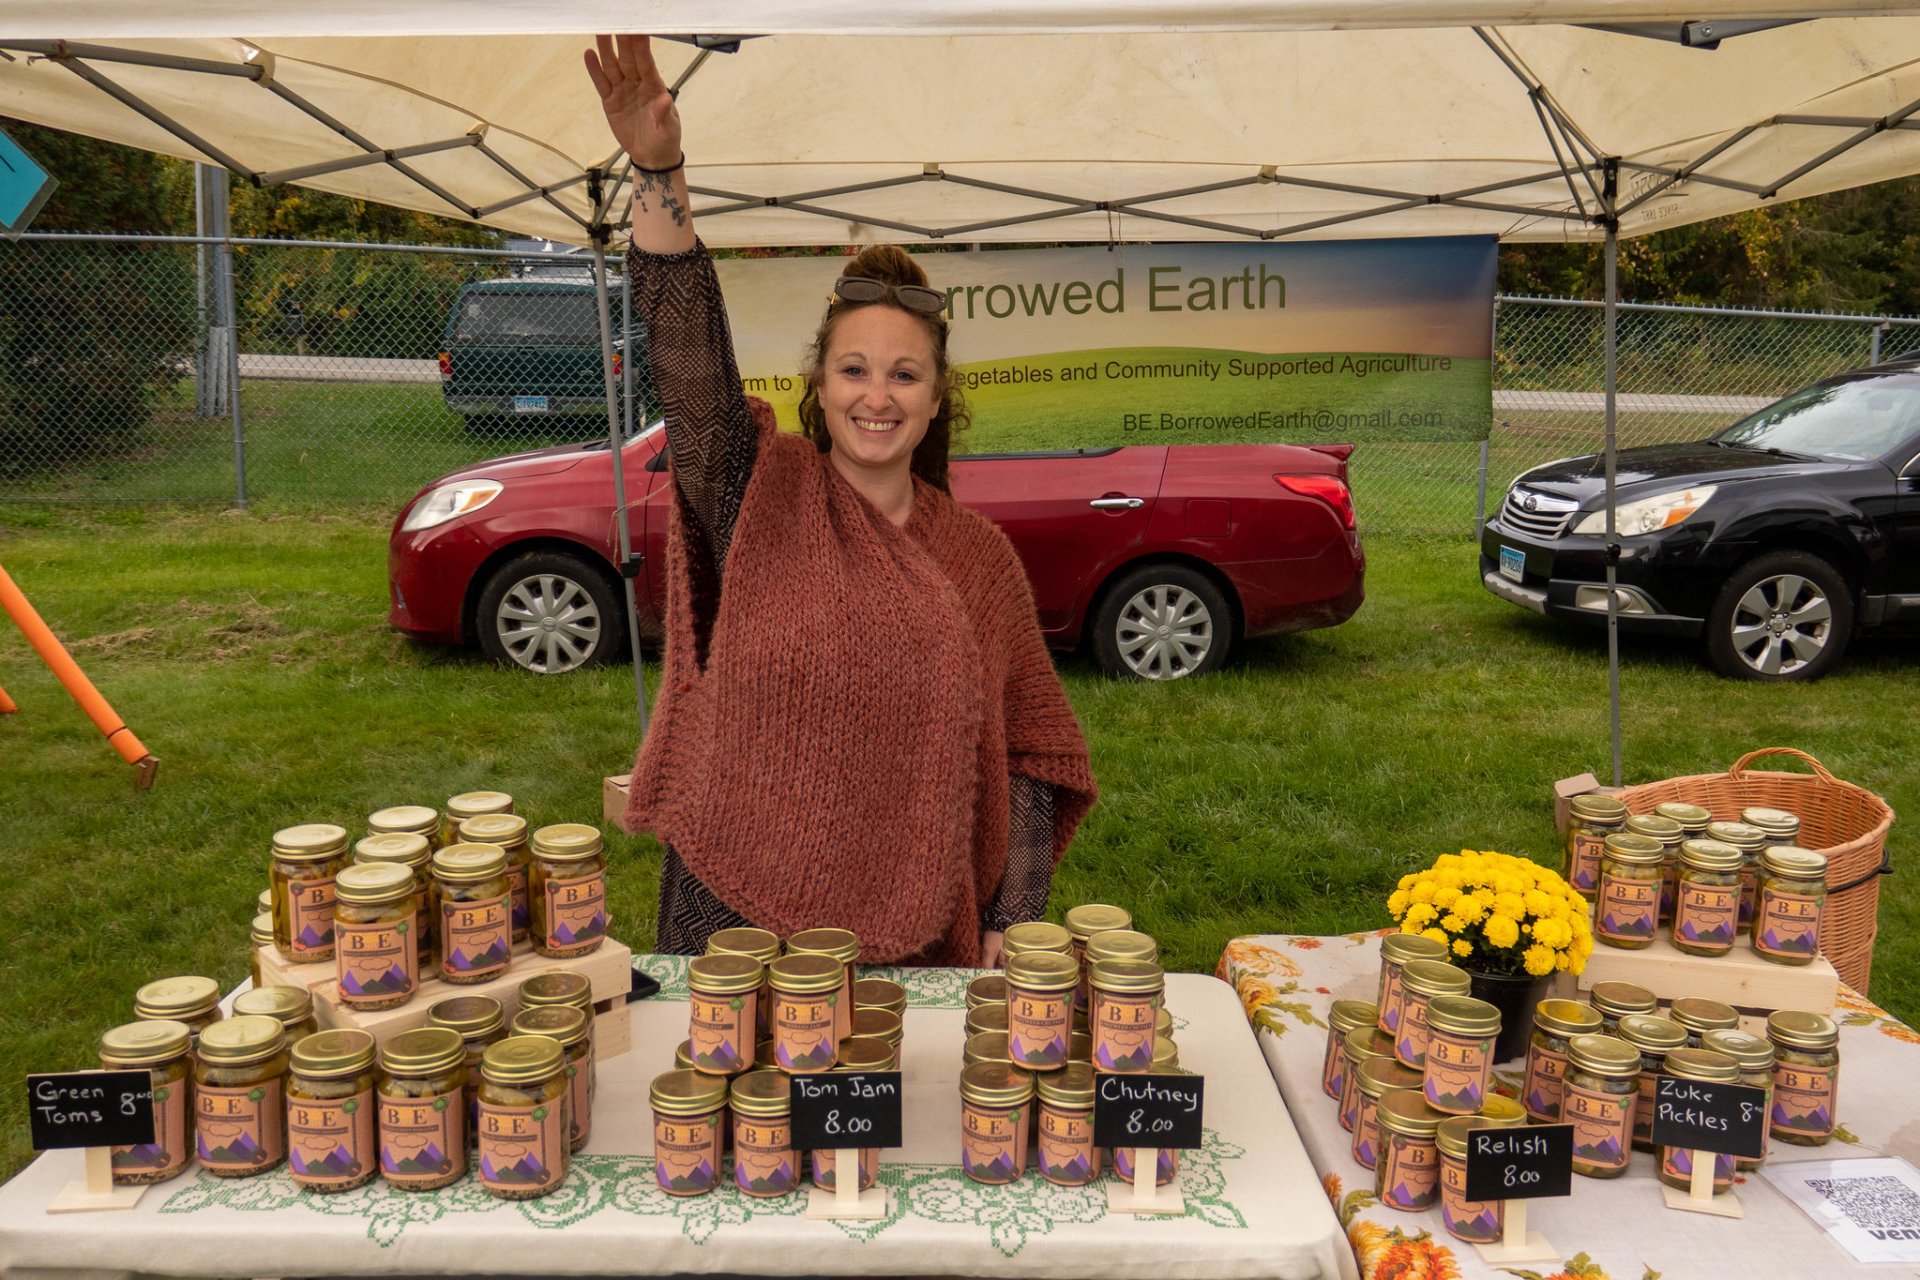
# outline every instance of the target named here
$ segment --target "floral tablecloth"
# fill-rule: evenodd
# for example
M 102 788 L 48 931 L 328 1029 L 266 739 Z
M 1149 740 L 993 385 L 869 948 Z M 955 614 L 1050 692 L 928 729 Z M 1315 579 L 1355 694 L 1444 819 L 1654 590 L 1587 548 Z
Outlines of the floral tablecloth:
M 1408 1214 L 1381 1206 L 1373 1193 L 1373 1174 L 1351 1159 L 1349 1140 L 1320 1084 L 1328 1011 L 1334 998 L 1375 999 L 1380 932 L 1331 937 L 1272 935 L 1236 939 L 1223 952 L 1217 975 L 1235 987 L 1287 1105 L 1358 1259 L 1363 1280 L 1506 1280 L 1713 1280 L 1724 1277 L 1902 1276 L 1920 1273 L 1908 1264 L 1860 1264 L 1762 1177 L 1741 1174 L 1736 1191 L 1747 1216 L 1737 1220 L 1666 1210 L 1650 1155 L 1636 1154 L 1628 1175 L 1611 1181 L 1575 1177 L 1572 1197 L 1531 1202 L 1530 1225 L 1555 1245 L 1561 1261 L 1490 1266 L 1445 1231 L 1437 1210 Z M 1773 1145 L 1773 1162 L 1891 1155 L 1920 1165 L 1920 1034 L 1844 986 L 1834 1019 L 1842 1025 L 1838 1137 L 1824 1148 Z M 1501 1093 L 1517 1096 L 1522 1074 L 1516 1061 L 1495 1072 Z
M 880 1178 L 891 1193 L 891 1213 L 876 1222 L 807 1220 L 804 1196 L 755 1200 L 727 1187 L 706 1197 L 669 1197 L 655 1184 L 646 1088 L 688 1033 L 684 959 L 645 955 L 636 966 L 663 983 L 661 995 L 634 1004 L 633 1051 L 602 1064 L 592 1140 L 557 1193 L 524 1203 L 494 1201 L 471 1180 L 440 1192 L 404 1193 L 376 1183 L 332 1197 L 303 1192 L 282 1169 L 250 1180 L 220 1180 L 195 1171 L 153 1189 L 131 1212 L 49 1216 L 43 1205 L 81 1169 L 78 1151 L 45 1154 L 0 1190 L 0 1274 L 8 1278 L 128 1275 L 661 1274 L 1097 1276 L 1104 1278 L 1355 1276 L 1353 1260 L 1230 989 L 1206 975 L 1172 975 L 1168 986 L 1184 1062 L 1207 1077 L 1206 1145 L 1181 1157 L 1184 1218 L 1110 1216 L 1103 1182 L 1084 1189 L 1055 1188 L 1031 1172 L 1011 1187 L 981 1187 L 960 1174 L 958 1089 L 967 971 L 876 969 L 907 985 L 905 1147 L 883 1153 Z

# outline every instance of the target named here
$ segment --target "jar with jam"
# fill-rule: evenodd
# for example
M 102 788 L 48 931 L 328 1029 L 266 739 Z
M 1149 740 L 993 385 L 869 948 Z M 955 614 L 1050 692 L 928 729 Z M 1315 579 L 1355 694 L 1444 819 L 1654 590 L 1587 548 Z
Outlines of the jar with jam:
M 1102 1171 L 1101 1151 L 1093 1143 L 1094 1070 L 1089 1063 L 1072 1062 L 1063 1069 L 1036 1077 L 1039 1116 L 1036 1161 L 1041 1176 L 1055 1185 L 1075 1187 L 1089 1185 Z
M 965 1016 L 964 1031 L 967 1036 L 987 1031 L 996 1031 L 1004 1033 L 1008 1030 L 1008 1006 L 1003 1003 L 998 1005 L 985 1005 L 969 1010 Z
M 258 914 L 251 921 L 249 937 L 250 953 L 250 978 L 254 986 L 265 985 L 265 978 L 261 963 L 261 957 L 265 948 L 272 947 L 274 943 L 272 914 L 268 911 Z
M 504 792 L 483 790 L 458 794 L 448 798 L 435 849 L 460 841 L 459 824 L 465 820 L 486 815 L 514 813 L 514 797 Z
M 544 1035 L 560 1043 L 565 1055 L 564 1074 L 568 1083 L 569 1113 L 569 1148 L 573 1153 L 581 1150 L 590 1141 L 594 1100 L 593 1053 L 586 1016 L 573 1006 L 555 1005 L 524 1009 L 516 1014 L 508 1028 L 512 1036 Z
M 194 1071 L 195 1151 L 203 1170 L 211 1176 L 227 1178 L 255 1176 L 276 1167 L 287 1158 L 285 1086 L 290 1056 L 279 1020 L 262 1016 L 238 1016 L 207 1026 L 200 1035 Z
M 321 1194 L 347 1191 L 372 1181 L 380 1172 L 376 1131 L 376 1047 L 373 1035 L 358 1029 L 337 1029 L 310 1034 L 293 1045 L 286 1087 L 288 1156 L 292 1181 L 307 1190 Z
M 1157 1014 L 1164 992 L 1164 972 L 1158 963 L 1142 961 L 1108 961 L 1092 965 L 1089 976 L 1091 1006 L 1092 1064 L 1097 1070 L 1122 1073 L 1144 1072 L 1151 1069 Z
M 963 1067 L 972 1065 L 977 1062 L 1001 1062 L 1011 1066 L 1007 1033 L 1003 1031 L 982 1031 L 966 1037 L 963 1048 Z
M 1634 1048 L 1641 1056 L 1633 1112 L 1632 1146 L 1637 1150 L 1652 1152 L 1655 1148 L 1651 1137 L 1658 1078 L 1665 1070 L 1665 1060 L 1672 1053 L 1687 1046 L 1688 1036 L 1685 1028 L 1670 1018 L 1636 1014 L 1621 1017 L 1618 1028 L 1618 1037 Z
M 845 965 L 833 956 L 805 953 L 782 956 L 766 968 L 774 999 L 770 1025 L 777 1063 L 783 1071 L 799 1073 L 825 1071 L 833 1067 L 838 1041 L 836 1015 L 846 983 Z
M 529 1200 L 549 1194 L 560 1187 L 568 1172 L 571 1150 L 569 1088 L 562 1045 L 545 1035 L 520 1035 L 504 1038 L 488 1048 L 482 1058 L 478 1118 L 478 1167 L 480 1184 L 490 1194 L 505 1200 Z
M 747 956 L 760 962 L 765 967 L 781 955 L 780 939 L 772 931 L 751 927 L 738 927 L 717 931 L 708 937 L 707 953 Z M 772 996 L 770 986 L 764 978 L 756 1005 L 756 1035 L 758 1039 L 768 1038 Z
M 431 842 L 437 839 L 441 826 L 441 815 L 431 807 L 416 805 L 400 805 L 381 809 L 368 817 L 368 835 L 408 834 L 417 835 Z
M 419 984 L 416 943 L 416 891 L 412 869 L 400 864 L 378 863 L 350 866 L 336 876 L 335 928 L 337 985 L 341 1003 L 351 1009 L 373 1011 L 397 1007 L 412 999 Z
M 1573 1126 L 1573 1171 L 1583 1176 L 1605 1179 L 1623 1176 L 1629 1164 L 1642 1057 L 1637 1049 L 1623 1040 L 1609 1035 L 1578 1035 L 1569 1040 L 1568 1068 L 1564 1083 L 1562 1119 Z
M 853 990 L 855 1013 L 863 1009 L 878 1009 L 892 1014 L 897 1018 L 904 1019 L 908 997 L 904 986 L 890 979 L 869 977 L 856 980 Z
M 733 1129 L 733 1162 L 735 1187 L 742 1193 L 758 1199 L 790 1195 L 799 1185 L 799 1157 L 792 1144 L 791 1111 L 791 1080 L 784 1072 L 751 1070 L 734 1078 L 729 1089 Z
M 507 1035 L 502 1005 L 496 1000 L 485 996 L 466 996 L 442 1000 L 429 1007 L 427 1026 L 447 1028 L 460 1035 L 464 1043 L 464 1061 L 467 1074 L 466 1099 L 468 1107 L 467 1133 L 470 1141 L 477 1140 L 479 1094 L 482 1081 L 482 1064 L 485 1051 Z
M 1737 1029 L 1706 1030 L 1701 1037 L 1701 1047 L 1724 1055 L 1734 1060 L 1739 1067 L 1739 1084 L 1761 1089 L 1765 1093 L 1764 1108 L 1771 1112 L 1775 1052 L 1772 1043 L 1759 1036 Z M 1763 1137 L 1763 1150 L 1760 1157 L 1735 1157 L 1735 1169 L 1741 1171 L 1750 1171 L 1763 1167 L 1767 1157 L 1767 1144 Z
M 1159 963 L 1160 958 L 1157 940 L 1148 934 L 1129 928 L 1118 928 L 1097 932 L 1087 939 L 1083 949 L 1076 938 L 1075 946 L 1082 951 L 1081 982 L 1074 1007 L 1076 1026 L 1086 1030 L 1090 1027 L 1091 1009 L 1090 973 L 1093 964 L 1120 961 Z
M 1666 849 L 1659 839 L 1623 831 L 1604 839 L 1596 904 L 1595 936 L 1602 942 L 1622 949 L 1641 949 L 1651 945 L 1657 932 L 1660 893 Z
M 1361 1027 L 1349 1032 L 1342 1040 L 1342 1050 L 1346 1063 L 1343 1085 L 1337 1113 L 1340 1126 L 1351 1134 L 1359 1120 L 1360 1098 L 1358 1087 L 1359 1071 L 1362 1065 L 1373 1058 L 1393 1059 L 1393 1037 L 1375 1027 Z
M 870 1072 L 895 1070 L 898 1064 L 889 1045 L 877 1040 L 849 1037 L 837 1046 L 835 1072 Z M 837 1150 L 832 1148 L 816 1148 L 809 1153 L 812 1179 L 815 1185 L 824 1190 L 837 1190 Z M 870 1190 L 877 1182 L 879 1151 L 878 1147 L 861 1147 L 856 1149 L 858 1192 Z
M 1771 841 L 1761 828 L 1742 822 L 1716 822 L 1708 826 L 1708 838 L 1730 845 L 1740 850 L 1742 857 L 1740 879 L 1741 889 L 1737 930 L 1741 934 L 1749 934 L 1757 898 L 1758 868 L 1760 854 Z
M 1713 956 L 1728 954 L 1738 931 L 1743 851 L 1718 840 L 1692 839 L 1682 842 L 1675 914 L 1672 923 L 1672 942 L 1678 950 L 1692 955 Z
M 1658 1177 L 1664 1185 L 1690 1191 L 1695 1156 L 1704 1155 L 1713 1162 L 1712 1195 L 1719 1195 L 1732 1191 L 1736 1158 L 1730 1154 L 1711 1154 L 1674 1146 L 1660 1146 L 1657 1151 L 1660 1159 Z M 1680 1048 L 1668 1054 L 1666 1064 L 1666 1073 L 1677 1079 L 1713 1083 L 1739 1083 L 1739 1065 L 1730 1057 L 1703 1048 Z
M 1378 1015 L 1377 1005 L 1356 999 L 1338 999 L 1333 1002 L 1328 1015 L 1328 1033 L 1323 1053 L 1322 1088 L 1326 1095 L 1337 1100 L 1341 1096 L 1346 1076 L 1345 1036 L 1356 1028 L 1376 1026 Z
M 1035 1081 L 1031 1074 L 1007 1064 L 984 1062 L 965 1067 L 960 1074 L 961 1112 L 961 1165 L 964 1175 L 980 1184 L 999 1185 L 1015 1182 L 1025 1173 L 1029 1136 L 1029 1111 L 1034 1097 Z
M 1006 1002 L 1006 989 L 1004 975 L 1000 973 L 987 973 L 976 977 L 968 983 L 965 993 L 966 1010 L 970 1012 L 977 1008 L 996 1005 L 1004 1006 Z
M 532 926 L 530 877 L 533 859 L 529 844 L 527 820 L 515 814 L 495 814 L 463 820 L 459 825 L 460 842 L 494 845 L 505 853 L 512 943 L 517 945 L 528 940 Z M 591 834 L 597 847 L 598 830 L 590 827 L 584 829 Z
M 532 838 L 533 858 L 529 893 L 532 905 L 531 934 L 536 952 L 545 956 L 563 958 L 589 954 L 605 943 L 609 921 L 606 900 L 604 847 L 598 828 L 583 824 L 556 824 L 537 829 Z
M 1527 1117 L 1538 1124 L 1561 1123 L 1561 1104 L 1569 1041 L 1573 1036 L 1599 1033 L 1602 1025 L 1601 1014 L 1591 1006 L 1574 1000 L 1549 999 L 1540 1001 L 1535 1010 L 1533 1031 L 1529 1044 L 1521 1102 Z
M 692 1196 L 710 1193 L 719 1182 L 723 1151 L 722 1126 L 725 1122 L 730 1087 L 727 1078 L 695 1071 L 677 1070 L 655 1076 L 650 1089 L 654 1134 L 653 1143 L 657 1185 L 670 1196 Z
M 288 963 L 317 963 L 333 959 L 334 876 L 350 864 L 347 830 L 334 824 L 318 823 L 294 826 L 276 832 L 272 840 L 270 869 L 276 948 Z
M 191 1041 L 196 1044 L 200 1033 L 222 1018 L 219 986 L 213 979 L 195 975 L 156 980 L 136 990 L 134 1001 L 135 1018 L 142 1021 L 175 1021 L 187 1025 Z
M 1375 1169 L 1375 1194 L 1382 1205 L 1403 1211 L 1416 1212 L 1431 1208 L 1438 1197 L 1439 1163 L 1436 1140 L 1439 1124 L 1448 1117 L 1429 1107 L 1418 1089 L 1390 1090 L 1381 1096 L 1377 1108 L 1381 1145 Z
M 1028 952 L 1045 951 L 1071 956 L 1073 952 L 1071 933 L 1063 926 L 1043 921 L 1029 921 L 1013 924 L 1005 931 L 1003 941 L 1003 963 Z
M 1594 794 L 1584 794 L 1572 798 L 1569 805 L 1570 817 L 1565 839 L 1564 875 L 1569 885 L 1590 901 L 1597 895 L 1601 855 L 1606 837 L 1623 832 L 1629 815 L 1627 806 L 1616 798 Z
M 897 1055 L 903 1040 L 903 1024 L 900 1016 L 883 1008 L 871 1006 L 858 1006 L 854 1011 L 852 1022 L 852 1039 L 876 1039 L 888 1044 Z
M 1771 1014 L 1766 1021 L 1767 1037 L 1775 1049 L 1774 1091 L 1770 1113 L 1769 1135 L 1775 1140 L 1798 1146 L 1821 1146 L 1832 1140 L 1836 1123 L 1839 1066 L 1838 1029 L 1831 1018 L 1815 1012 L 1784 1010 Z
M 691 960 L 688 967 L 690 1041 L 694 1068 L 715 1075 L 731 1076 L 750 1068 L 757 1037 L 757 1002 L 765 977 L 764 966 L 757 960 L 744 955 L 708 954 Z
M 1086 975 L 1091 962 L 1087 952 L 1088 941 L 1102 932 L 1132 930 L 1132 917 L 1126 909 L 1115 906 L 1097 903 L 1080 905 L 1068 910 L 1064 917 L 1064 926 L 1070 935 L 1070 951 L 1080 975 L 1079 984 L 1074 997 L 1074 1008 L 1090 1010 L 1090 991 L 1086 984 Z M 1143 958 L 1157 959 L 1157 955 Z
M 425 1191 L 447 1186 L 463 1177 L 468 1167 L 469 1127 L 467 1049 L 459 1033 L 447 1028 L 429 1026 L 398 1033 L 380 1047 L 376 1099 L 380 1171 L 387 1186 L 404 1191 Z
M 1007 983 L 1009 1051 L 1014 1065 L 1033 1072 L 1050 1072 L 1064 1067 L 1068 1061 L 1068 1042 L 1072 1027 L 1072 1006 L 1081 971 L 1072 957 L 1044 951 L 1024 953 L 1008 961 L 1004 971 Z
M 356 843 L 354 853 L 355 865 L 395 864 L 407 867 L 413 879 L 415 923 L 412 933 L 415 955 L 416 973 L 424 974 L 431 966 L 437 943 L 433 913 L 429 911 L 432 872 L 431 860 L 436 844 L 421 835 L 401 833 L 366 837 Z
M 469 985 L 484 982 L 505 973 L 511 961 L 510 897 L 506 854 L 500 847 L 484 843 L 462 842 L 445 847 L 434 855 L 433 908 L 441 946 L 437 959 L 437 976 L 448 983 Z
M 1686 1030 L 1686 1046 L 1694 1048 L 1702 1047 L 1702 1036 L 1707 1031 L 1733 1029 L 1739 1026 L 1739 1014 L 1733 1007 L 1720 1001 L 1698 997 L 1678 997 L 1669 1005 L 1668 1016 Z
M 1369 1170 L 1376 1168 L 1381 1140 L 1377 1109 L 1379 1101 L 1386 1093 L 1398 1090 L 1418 1090 L 1422 1089 L 1423 1073 L 1404 1066 L 1390 1057 L 1375 1057 L 1362 1062 L 1357 1069 L 1355 1086 L 1358 1103 L 1357 1116 L 1351 1132 L 1350 1152 L 1356 1163 Z
M 1798 966 L 1810 964 L 1819 953 L 1819 929 L 1827 893 L 1828 858 L 1825 854 L 1793 846 L 1769 846 L 1760 857 L 1756 922 L 1751 934 L 1755 951 L 1764 958 L 1775 963 Z
M 1665 923 L 1671 919 L 1677 894 L 1677 880 L 1679 864 L 1679 847 L 1688 834 L 1681 823 L 1661 813 L 1656 808 L 1656 813 L 1631 816 L 1626 825 L 1626 833 L 1657 839 L 1663 848 L 1657 923 Z
M 1467 1134 L 1474 1127 L 1488 1127 L 1480 1116 L 1453 1116 L 1441 1121 L 1436 1130 L 1435 1144 L 1440 1163 L 1439 1200 L 1442 1225 L 1455 1238 L 1471 1244 L 1490 1244 L 1500 1240 L 1504 1232 L 1505 1200 L 1473 1201 L 1468 1199 L 1466 1178 Z
M 1475 1115 L 1483 1106 L 1491 1079 L 1496 1042 L 1501 1029 L 1501 1015 L 1496 1006 L 1468 995 L 1436 995 L 1429 1000 L 1427 1012 L 1428 1037 L 1423 1074 L 1423 1091 L 1428 1104 L 1436 1110 L 1452 1115 Z
M 815 928 L 798 932 L 786 939 L 786 952 L 789 957 L 807 956 L 831 958 L 842 966 L 842 980 L 831 1006 L 834 1042 L 851 1035 L 852 993 L 859 951 L 859 940 L 852 931 L 838 928 Z
M 319 1030 L 311 991 L 301 987 L 271 985 L 242 992 L 233 999 L 232 1006 L 235 1016 L 265 1016 L 274 1018 L 281 1024 L 289 1047 L 302 1038 Z
M 1470 989 L 1470 978 L 1466 972 L 1447 962 L 1417 960 L 1407 962 L 1402 971 L 1402 1004 L 1398 1030 L 1395 1034 L 1395 1056 L 1405 1066 L 1424 1070 L 1429 1035 L 1428 1006 L 1433 997 L 1445 995 L 1466 997 Z
M 111 1147 L 112 1182 L 117 1185 L 148 1185 L 168 1181 L 185 1171 L 192 1148 L 191 1127 L 192 1062 L 189 1030 L 185 1023 L 169 1020 L 140 1021 L 113 1028 L 102 1035 L 99 1046 L 99 1063 L 106 1070 L 146 1070 L 152 1081 L 153 1136 L 149 1142 Z
M 1392 1036 L 1398 1032 L 1404 995 L 1402 975 L 1405 964 L 1412 960 L 1444 962 L 1449 954 L 1446 945 L 1420 934 L 1404 932 L 1385 936 L 1381 945 L 1381 965 L 1376 996 L 1377 1022 L 1379 1029 Z
M 1628 1014 L 1652 1014 L 1658 1005 L 1653 992 L 1637 984 L 1614 980 L 1595 982 L 1588 994 L 1591 1005 L 1600 1014 L 1602 1021 L 1600 1034 L 1610 1036 L 1617 1034 L 1619 1019 Z

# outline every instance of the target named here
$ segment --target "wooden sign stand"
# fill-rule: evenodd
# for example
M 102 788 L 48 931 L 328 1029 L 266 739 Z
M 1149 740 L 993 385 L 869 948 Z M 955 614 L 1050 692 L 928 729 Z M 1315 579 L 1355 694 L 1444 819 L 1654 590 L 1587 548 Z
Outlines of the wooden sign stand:
M 810 1219 L 833 1220 L 875 1220 L 885 1218 L 889 1211 L 889 1196 L 885 1188 L 877 1185 L 865 1191 L 860 1190 L 860 1150 L 841 1148 L 834 1151 L 835 1188 L 830 1190 L 816 1186 L 811 1189 L 805 1216 Z
M 1662 1186 L 1666 1205 L 1670 1209 L 1738 1219 L 1744 1217 L 1744 1210 L 1732 1190 L 1716 1195 L 1713 1191 L 1716 1154 L 1697 1149 L 1691 1152 L 1692 1167 L 1689 1190 L 1683 1192 L 1670 1186 Z
M 62 1213 L 130 1210 L 135 1207 L 147 1189 L 144 1185 L 116 1186 L 112 1180 L 111 1147 L 84 1147 L 86 1176 L 84 1180 L 70 1182 L 47 1204 L 46 1213 Z
M 1529 1229 L 1527 1199 L 1514 1199 L 1502 1202 L 1503 1234 L 1499 1243 L 1475 1245 L 1476 1251 L 1485 1263 L 1496 1264 L 1541 1261 L 1560 1261 L 1560 1254 L 1543 1235 Z
M 1157 1184 L 1158 1148 L 1133 1148 L 1134 1174 L 1130 1185 L 1118 1182 L 1108 1183 L 1109 1211 L 1119 1213 L 1165 1215 L 1185 1215 L 1184 1198 L 1179 1187 L 1177 1172 L 1173 1181 L 1163 1188 Z

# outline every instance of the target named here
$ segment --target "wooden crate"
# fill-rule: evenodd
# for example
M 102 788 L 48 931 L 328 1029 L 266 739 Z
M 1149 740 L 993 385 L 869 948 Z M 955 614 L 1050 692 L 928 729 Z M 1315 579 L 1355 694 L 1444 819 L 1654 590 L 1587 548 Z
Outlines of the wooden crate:
M 1676 998 L 1689 996 L 1719 1000 L 1741 1011 L 1743 1028 L 1762 1032 L 1765 1015 L 1784 1008 L 1831 1014 L 1835 1007 L 1839 980 L 1834 968 L 1823 956 L 1804 966 L 1777 965 L 1758 956 L 1743 936 L 1728 955 L 1716 957 L 1692 956 L 1675 948 L 1664 933 L 1645 949 L 1629 950 L 1598 944 L 1581 975 L 1555 974 L 1552 995 L 1583 1000 L 1597 981 L 1626 981 L 1651 989 L 1663 1005 Z
M 499 1001 L 509 1022 L 518 1010 L 518 986 L 527 978 L 560 968 L 584 974 L 590 982 L 596 1016 L 596 1053 L 602 1057 L 616 1056 L 631 1046 L 630 1019 L 626 1001 L 632 985 L 632 952 L 610 938 L 590 955 L 565 959 L 543 958 L 525 942 L 514 949 L 512 961 L 502 975 L 480 984 L 448 984 L 435 977 L 425 978 L 413 999 L 397 1008 L 370 1012 L 351 1009 L 339 1000 L 335 963 L 288 964 L 272 946 L 256 949 L 265 984 L 303 987 L 312 992 L 316 1019 L 321 1028 L 356 1028 L 370 1032 L 381 1044 L 395 1034 L 425 1025 L 429 1008 L 440 1000 L 463 995 L 487 995 Z
M 628 824 L 626 816 L 630 784 L 630 775 L 607 775 L 603 780 L 603 819 L 630 833 L 637 829 Z

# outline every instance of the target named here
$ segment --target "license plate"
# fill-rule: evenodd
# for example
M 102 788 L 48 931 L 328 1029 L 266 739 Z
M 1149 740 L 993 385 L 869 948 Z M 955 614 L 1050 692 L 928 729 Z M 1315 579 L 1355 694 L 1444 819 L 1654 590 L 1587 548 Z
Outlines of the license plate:
M 522 413 L 547 413 L 549 408 L 549 397 L 544 395 L 515 395 L 513 399 L 513 412 L 517 414 Z
M 1503 546 L 1499 550 L 1499 571 L 1501 575 L 1517 583 L 1523 579 L 1525 564 L 1525 556 L 1521 551 Z

